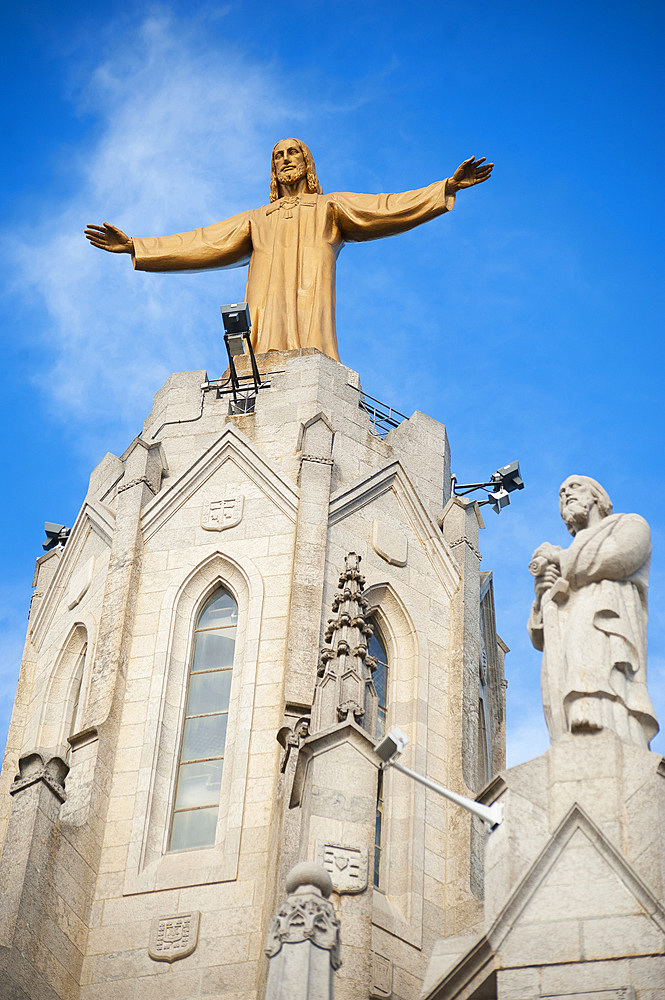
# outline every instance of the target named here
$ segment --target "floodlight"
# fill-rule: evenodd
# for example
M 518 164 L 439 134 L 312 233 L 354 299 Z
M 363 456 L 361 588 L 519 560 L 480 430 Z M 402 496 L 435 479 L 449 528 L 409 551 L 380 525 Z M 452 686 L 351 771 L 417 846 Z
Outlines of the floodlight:
M 49 551 L 58 545 L 64 545 L 69 537 L 71 530 L 64 525 L 51 522 L 45 522 L 44 528 L 47 538 L 42 544 L 44 551 Z
M 487 501 L 492 507 L 496 514 L 499 514 L 501 509 L 510 504 L 510 497 L 508 491 L 500 488 L 489 494 L 489 500 Z
M 229 369 L 232 397 L 229 413 L 235 415 L 250 413 L 254 411 L 256 396 L 261 386 L 261 380 L 250 338 L 251 322 L 249 308 L 246 302 L 220 306 L 225 331 L 224 340 L 229 360 Z M 235 365 L 234 358 L 249 354 L 250 374 L 238 374 Z
M 503 466 L 492 474 L 489 481 L 463 484 L 457 484 L 456 476 L 452 476 L 453 495 L 458 496 L 466 496 L 475 491 L 482 489 L 487 493 L 487 499 L 477 501 L 478 505 L 490 504 L 497 514 L 510 503 L 509 492 L 524 489 L 524 483 L 521 477 L 518 460 Z
M 230 357 L 237 357 L 245 354 L 244 338 L 243 334 L 226 334 L 225 339 Z
M 221 306 L 221 311 L 225 332 L 231 336 L 248 333 L 251 327 L 249 308 L 246 302 L 238 303 Z
M 508 492 L 516 490 L 520 490 L 524 488 L 524 483 L 521 477 L 518 460 L 511 463 L 497 470 L 491 477 L 492 481 L 500 483 L 502 489 Z
M 380 742 L 375 745 L 374 750 L 381 759 L 385 765 L 394 762 L 400 755 L 403 751 L 409 740 L 405 733 L 398 728 L 393 728 Z

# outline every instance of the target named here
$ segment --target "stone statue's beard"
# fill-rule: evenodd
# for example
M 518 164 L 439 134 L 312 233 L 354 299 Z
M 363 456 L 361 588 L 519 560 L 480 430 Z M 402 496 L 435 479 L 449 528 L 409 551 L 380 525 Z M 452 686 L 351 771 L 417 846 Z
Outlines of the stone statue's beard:
M 578 530 L 585 528 L 587 526 L 590 506 L 578 499 L 574 499 L 569 503 L 564 504 L 561 513 L 562 518 L 567 528 L 572 535 L 576 534 Z
M 306 176 L 307 172 L 307 168 L 305 164 L 301 164 L 301 165 L 287 171 L 286 172 L 283 168 L 277 171 L 277 178 L 280 184 L 283 187 L 287 185 L 292 185 L 296 183 Z

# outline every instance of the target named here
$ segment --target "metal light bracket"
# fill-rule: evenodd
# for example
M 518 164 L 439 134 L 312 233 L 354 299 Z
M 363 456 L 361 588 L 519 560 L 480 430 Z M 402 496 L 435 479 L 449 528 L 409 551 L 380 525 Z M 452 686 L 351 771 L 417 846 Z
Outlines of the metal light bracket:
M 373 748 L 382 761 L 381 768 L 385 769 L 392 767 L 445 798 L 455 803 L 483 820 L 492 831 L 504 821 L 504 803 L 497 802 L 488 807 L 484 805 L 452 791 L 398 762 L 398 758 L 409 741 L 407 736 L 398 728 L 394 728 Z

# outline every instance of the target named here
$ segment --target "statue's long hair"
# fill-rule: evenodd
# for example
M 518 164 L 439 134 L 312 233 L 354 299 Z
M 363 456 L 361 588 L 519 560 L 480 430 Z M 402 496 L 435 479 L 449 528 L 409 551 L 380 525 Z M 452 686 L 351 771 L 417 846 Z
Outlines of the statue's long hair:
M 306 177 L 307 189 L 309 193 L 316 194 L 321 194 L 323 193 L 317 177 L 314 161 L 311 152 L 306 144 L 300 140 L 293 138 L 279 141 L 288 141 L 297 144 L 300 148 L 305 160 L 307 170 Z M 274 159 L 274 151 L 279 142 L 273 148 L 271 159 L 270 194 L 270 202 L 277 200 L 280 196 L 279 186 Z

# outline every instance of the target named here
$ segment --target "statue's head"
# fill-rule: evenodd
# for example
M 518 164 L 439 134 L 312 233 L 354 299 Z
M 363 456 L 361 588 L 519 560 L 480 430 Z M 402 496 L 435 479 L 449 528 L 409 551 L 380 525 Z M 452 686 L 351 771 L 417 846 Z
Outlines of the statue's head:
M 317 177 L 313 157 L 306 144 L 296 138 L 290 138 L 279 141 L 273 149 L 271 163 L 270 194 L 270 202 L 274 201 L 281 197 L 283 193 L 282 185 L 286 183 L 291 184 L 295 183 L 303 177 L 306 177 L 307 192 L 315 194 L 321 194 L 322 190 Z
M 568 477 L 562 484 L 559 491 L 559 505 L 561 516 L 569 531 L 573 535 L 589 525 L 593 509 L 597 509 L 600 520 L 612 513 L 612 504 L 609 496 L 602 486 L 595 480 L 586 476 L 574 475 Z

